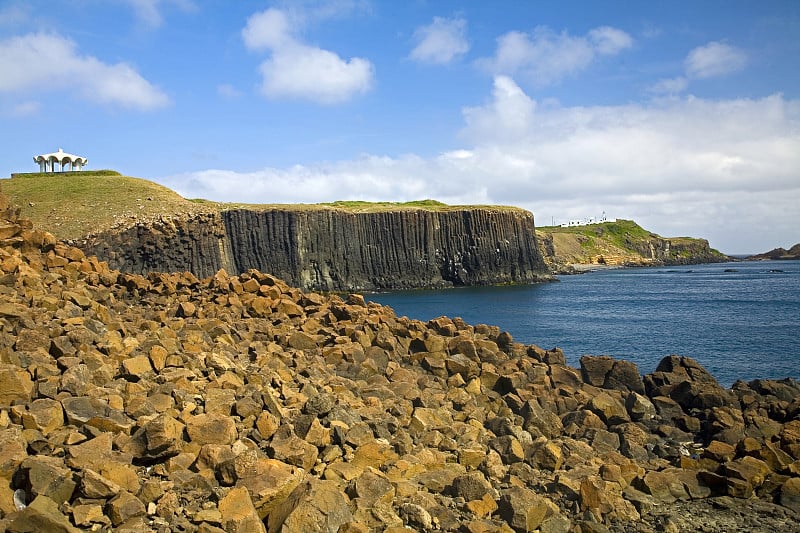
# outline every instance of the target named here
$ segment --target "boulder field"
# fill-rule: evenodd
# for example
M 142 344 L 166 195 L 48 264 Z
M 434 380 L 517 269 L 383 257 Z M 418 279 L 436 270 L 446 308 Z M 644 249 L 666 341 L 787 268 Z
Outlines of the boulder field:
M 124 274 L 35 228 L 0 196 L 0 530 L 13 532 L 142 531 L 165 532 L 323 532 L 417 531 L 582 533 L 612 531 L 797 531 L 800 518 L 800 386 L 795 380 L 739 382 L 726 390 L 691 357 L 668 356 L 653 373 L 641 376 L 635 364 L 602 356 L 584 356 L 578 369 L 567 365 L 562 351 L 520 344 L 498 328 L 444 317 L 426 322 L 407 319 L 356 294 L 343 297 L 304 292 L 255 269 L 233 276 L 222 271 L 201 280 L 189 273 Z

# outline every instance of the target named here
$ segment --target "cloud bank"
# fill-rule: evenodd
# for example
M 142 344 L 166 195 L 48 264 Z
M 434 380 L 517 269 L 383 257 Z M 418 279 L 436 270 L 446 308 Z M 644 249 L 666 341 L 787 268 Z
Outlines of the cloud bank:
M 346 60 L 331 51 L 303 43 L 296 35 L 296 29 L 303 24 L 302 14 L 271 8 L 251 16 L 242 32 L 242 38 L 246 47 L 253 51 L 269 51 L 271 56 L 260 64 L 259 71 L 262 77 L 261 92 L 267 97 L 273 99 L 294 98 L 308 100 L 322 104 L 335 104 L 344 102 L 356 95 L 369 91 L 373 83 L 374 67 L 368 60 L 356 57 Z
M 540 217 L 539 224 L 601 214 L 634 220 L 667 236 L 690 235 L 702 228 L 715 245 L 730 253 L 748 250 L 748 232 L 753 232 L 752 243 L 762 243 L 764 225 L 791 233 L 800 194 L 797 171 L 800 166 L 800 102 L 776 94 L 765 98 L 710 101 L 692 97 L 623 106 L 555 107 L 537 104 L 509 76 L 496 76 L 491 97 L 484 105 L 463 109 L 464 127 L 460 134 L 466 147 L 433 157 L 365 155 L 357 159 L 295 166 L 284 169 L 271 168 L 245 173 L 213 169 L 170 177 L 162 181 L 186 196 L 237 202 L 309 203 L 347 199 L 375 201 L 401 201 L 430 198 L 454 204 L 512 204 L 529 209 Z M 729 234 L 731 225 L 742 225 L 737 241 L 713 242 L 717 235 Z
M 57 34 L 43 33 L 34 33 L 21 36 L 13 37 L 0 42 L 0 92 L 26 94 L 30 92 L 69 90 L 75 91 L 83 98 L 92 102 L 140 110 L 151 110 L 167 106 L 170 101 L 166 94 L 146 80 L 132 67 L 125 63 L 107 64 L 92 56 L 80 55 L 74 42 Z

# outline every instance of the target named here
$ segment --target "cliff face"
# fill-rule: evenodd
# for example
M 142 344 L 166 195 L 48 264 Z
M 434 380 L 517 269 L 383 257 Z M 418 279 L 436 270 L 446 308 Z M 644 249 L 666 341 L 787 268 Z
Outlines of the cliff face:
M 344 291 L 407 288 L 432 288 L 453 286 L 535 282 L 548 278 L 548 270 L 537 247 L 533 217 L 528 211 L 511 209 L 470 208 L 440 211 L 417 209 L 362 213 L 320 208 L 304 210 L 283 209 L 226 211 L 177 220 L 160 220 L 121 231 L 100 234 L 77 244 L 86 252 L 108 261 L 110 267 L 134 273 L 187 270 L 202 278 L 211 275 L 221 268 L 236 274 L 252 269 L 269 272 L 295 286 L 313 290 L 340 290 Z

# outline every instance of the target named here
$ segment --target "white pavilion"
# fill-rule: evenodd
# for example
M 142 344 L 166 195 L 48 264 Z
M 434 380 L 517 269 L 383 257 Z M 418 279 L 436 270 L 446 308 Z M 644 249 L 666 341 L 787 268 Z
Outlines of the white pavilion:
M 63 172 L 67 170 L 73 171 L 77 170 L 80 171 L 88 162 L 87 158 L 67 153 L 63 151 L 60 147 L 57 152 L 36 156 L 33 158 L 34 162 L 39 164 L 40 172 L 57 172 L 56 164 L 60 165 L 60 171 Z M 70 168 L 66 168 L 68 164 Z

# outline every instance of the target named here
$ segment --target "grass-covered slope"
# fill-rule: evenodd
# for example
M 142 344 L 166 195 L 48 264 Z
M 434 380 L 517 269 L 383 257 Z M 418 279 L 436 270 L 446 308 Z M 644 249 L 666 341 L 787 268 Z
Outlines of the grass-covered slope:
M 12 178 L 0 180 L 0 191 L 10 198 L 11 202 L 20 208 L 24 217 L 32 220 L 36 226 L 45 229 L 61 239 L 75 239 L 90 233 L 109 229 L 135 219 L 156 217 L 161 215 L 195 211 L 204 207 L 189 201 L 167 188 L 147 180 L 124 176 L 114 171 L 101 170 L 60 173 L 36 173 L 14 174 Z
M 164 215 L 170 216 L 201 211 L 235 209 L 339 209 L 357 213 L 421 209 L 436 211 L 462 210 L 467 206 L 452 206 L 433 200 L 422 200 L 407 202 L 383 202 L 341 201 L 319 204 L 263 204 L 221 203 L 199 199 L 186 199 L 166 187 L 147 180 L 125 176 L 111 170 L 60 173 L 27 173 L 15 174 L 9 179 L 0 179 L 0 190 L 22 209 L 22 215 L 61 239 L 76 239 L 89 234 Z M 468 206 L 505 210 L 514 210 L 519 208 L 504 206 Z
M 728 259 L 724 254 L 709 247 L 707 240 L 688 237 L 663 237 L 647 230 L 630 220 L 616 220 L 618 221 L 571 227 L 549 226 L 537 228 L 537 236 L 545 252 L 545 257 L 556 270 L 566 265 L 577 264 L 600 264 L 613 265 L 648 264 L 654 262 L 702 262 Z

